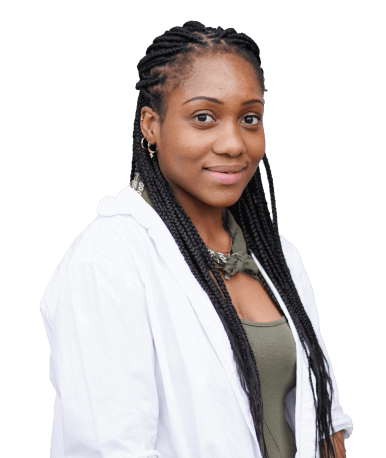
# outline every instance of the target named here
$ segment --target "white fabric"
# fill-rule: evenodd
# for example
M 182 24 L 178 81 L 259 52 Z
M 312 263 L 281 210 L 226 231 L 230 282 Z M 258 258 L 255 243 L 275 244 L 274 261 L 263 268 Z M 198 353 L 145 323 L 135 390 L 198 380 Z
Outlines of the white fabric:
M 57 268 L 46 290 L 41 303 L 41 310 L 51 347 L 50 377 L 57 394 L 55 405 L 51 452 L 51 458 L 248 458 L 261 457 L 246 396 L 240 384 L 228 337 L 210 300 L 191 272 L 168 229 L 155 211 L 128 185 L 114 198 L 107 196 L 99 204 L 97 217 L 74 241 Z M 312 394 L 308 378 L 308 365 L 291 318 L 272 284 L 256 261 L 282 306 L 295 338 L 297 350 L 297 386 L 286 398 L 286 418 L 296 432 L 297 458 L 315 457 L 315 418 Z M 283 238 L 283 249 L 296 285 L 325 353 L 325 348 L 320 336 L 318 317 L 311 286 L 297 250 Z M 346 438 L 352 433 L 352 422 L 339 405 L 334 377 L 335 397 L 332 413 L 335 431 L 346 429 Z

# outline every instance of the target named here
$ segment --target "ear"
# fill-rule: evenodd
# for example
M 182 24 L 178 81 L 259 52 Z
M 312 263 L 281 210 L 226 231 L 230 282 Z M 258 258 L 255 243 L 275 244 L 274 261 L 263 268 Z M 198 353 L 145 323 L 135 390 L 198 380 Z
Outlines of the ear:
M 151 108 L 147 106 L 144 106 L 141 111 L 141 119 L 142 117 L 141 126 L 141 130 L 143 135 L 147 141 L 152 144 L 156 144 L 158 140 L 159 136 L 160 128 L 159 115 Z

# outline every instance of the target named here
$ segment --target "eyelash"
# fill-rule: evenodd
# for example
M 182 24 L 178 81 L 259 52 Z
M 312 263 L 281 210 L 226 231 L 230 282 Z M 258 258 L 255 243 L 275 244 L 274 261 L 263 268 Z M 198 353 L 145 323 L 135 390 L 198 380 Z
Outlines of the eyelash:
M 254 123 L 250 124 L 251 123 L 247 123 L 245 124 L 252 125 L 257 125 L 261 120 L 261 116 L 254 114 L 248 114 L 243 117 L 244 120 L 247 117 L 252 117 L 258 120 L 256 121 L 258 122 Z M 208 113 L 200 113 L 196 115 L 195 118 L 196 119 L 203 124 L 207 123 L 204 121 L 199 121 L 197 118 L 200 116 L 208 116 L 212 118 L 213 120 L 213 116 Z

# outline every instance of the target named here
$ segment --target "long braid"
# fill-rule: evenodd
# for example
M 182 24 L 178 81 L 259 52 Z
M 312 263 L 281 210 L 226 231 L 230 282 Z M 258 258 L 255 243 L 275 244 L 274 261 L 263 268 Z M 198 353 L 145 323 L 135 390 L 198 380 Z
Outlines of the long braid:
M 304 337 L 307 338 L 307 342 L 309 351 L 309 375 L 311 386 L 313 391 L 315 407 L 317 412 L 317 417 L 320 417 L 324 423 L 324 428 L 330 428 L 332 422 L 331 413 L 327 407 L 332 401 L 332 394 L 333 390 L 332 381 L 330 377 L 328 363 L 320 347 L 314 330 L 311 322 L 301 303 L 301 301 L 293 281 L 282 251 L 278 229 L 276 205 L 272 175 L 267 156 L 263 159 L 266 170 L 269 184 L 271 198 L 275 239 L 278 247 L 277 254 L 283 266 L 283 270 L 287 276 L 288 280 L 288 285 L 292 292 L 295 298 L 295 302 L 298 306 L 296 312 L 301 318 L 302 325 L 306 330 Z M 311 369 L 315 376 L 317 397 L 315 395 L 314 387 L 312 382 Z M 328 402 L 318 402 L 319 399 L 328 399 Z
M 130 181 L 134 178 L 135 172 L 139 172 L 151 197 L 155 209 L 170 231 L 193 274 L 210 299 L 222 322 L 230 342 L 242 387 L 247 395 L 256 433 L 263 457 L 268 457 L 263 431 L 264 418 L 259 376 L 254 355 L 241 322 L 233 305 L 224 282 L 190 218 L 176 199 L 168 183 L 161 172 L 156 154 L 152 159 L 141 147 L 142 134 L 140 124 L 141 109 L 145 106 L 150 106 L 158 112 L 162 121 L 166 95 L 165 81 L 197 54 L 223 49 L 237 53 L 250 62 L 254 67 L 262 88 L 264 90 L 264 75 L 261 65 L 259 48 L 251 38 L 232 29 L 211 28 L 190 20 L 182 27 L 174 27 L 155 39 L 138 65 L 140 80 L 136 86 L 139 92 L 133 135 L 133 155 Z M 239 199 L 230 209 L 243 231 L 249 251 L 254 253 L 278 291 L 292 318 L 309 361 L 309 377 L 315 401 L 317 441 L 326 440 L 327 455 L 323 446 L 320 451 L 322 458 L 336 457 L 330 440 L 332 387 L 328 366 L 311 323 L 304 309 L 285 260 L 280 241 L 272 176 L 266 156 L 263 161 L 266 168 L 270 189 L 272 220 L 266 202 L 259 168 Z M 259 279 L 277 307 L 281 310 L 279 303 L 260 272 Z M 316 381 L 316 394 L 313 384 L 312 373 Z

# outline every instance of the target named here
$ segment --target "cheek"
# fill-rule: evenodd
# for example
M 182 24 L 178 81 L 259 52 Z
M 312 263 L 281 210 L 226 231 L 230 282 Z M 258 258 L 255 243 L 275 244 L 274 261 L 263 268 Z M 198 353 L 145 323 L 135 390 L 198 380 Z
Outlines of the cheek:
M 190 130 L 176 129 L 173 134 L 162 139 L 159 149 L 159 156 L 166 167 L 169 166 L 173 169 L 181 167 L 199 167 L 201 162 L 200 160 L 211 150 L 210 143 L 207 138 L 203 138 L 195 132 L 192 133 Z
M 260 135 L 256 138 L 251 139 L 247 144 L 247 148 L 251 161 L 253 162 L 257 161 L 258 162 L 262 159 L 265 153 L 265 140 L 264 131 L 262 131 Z

